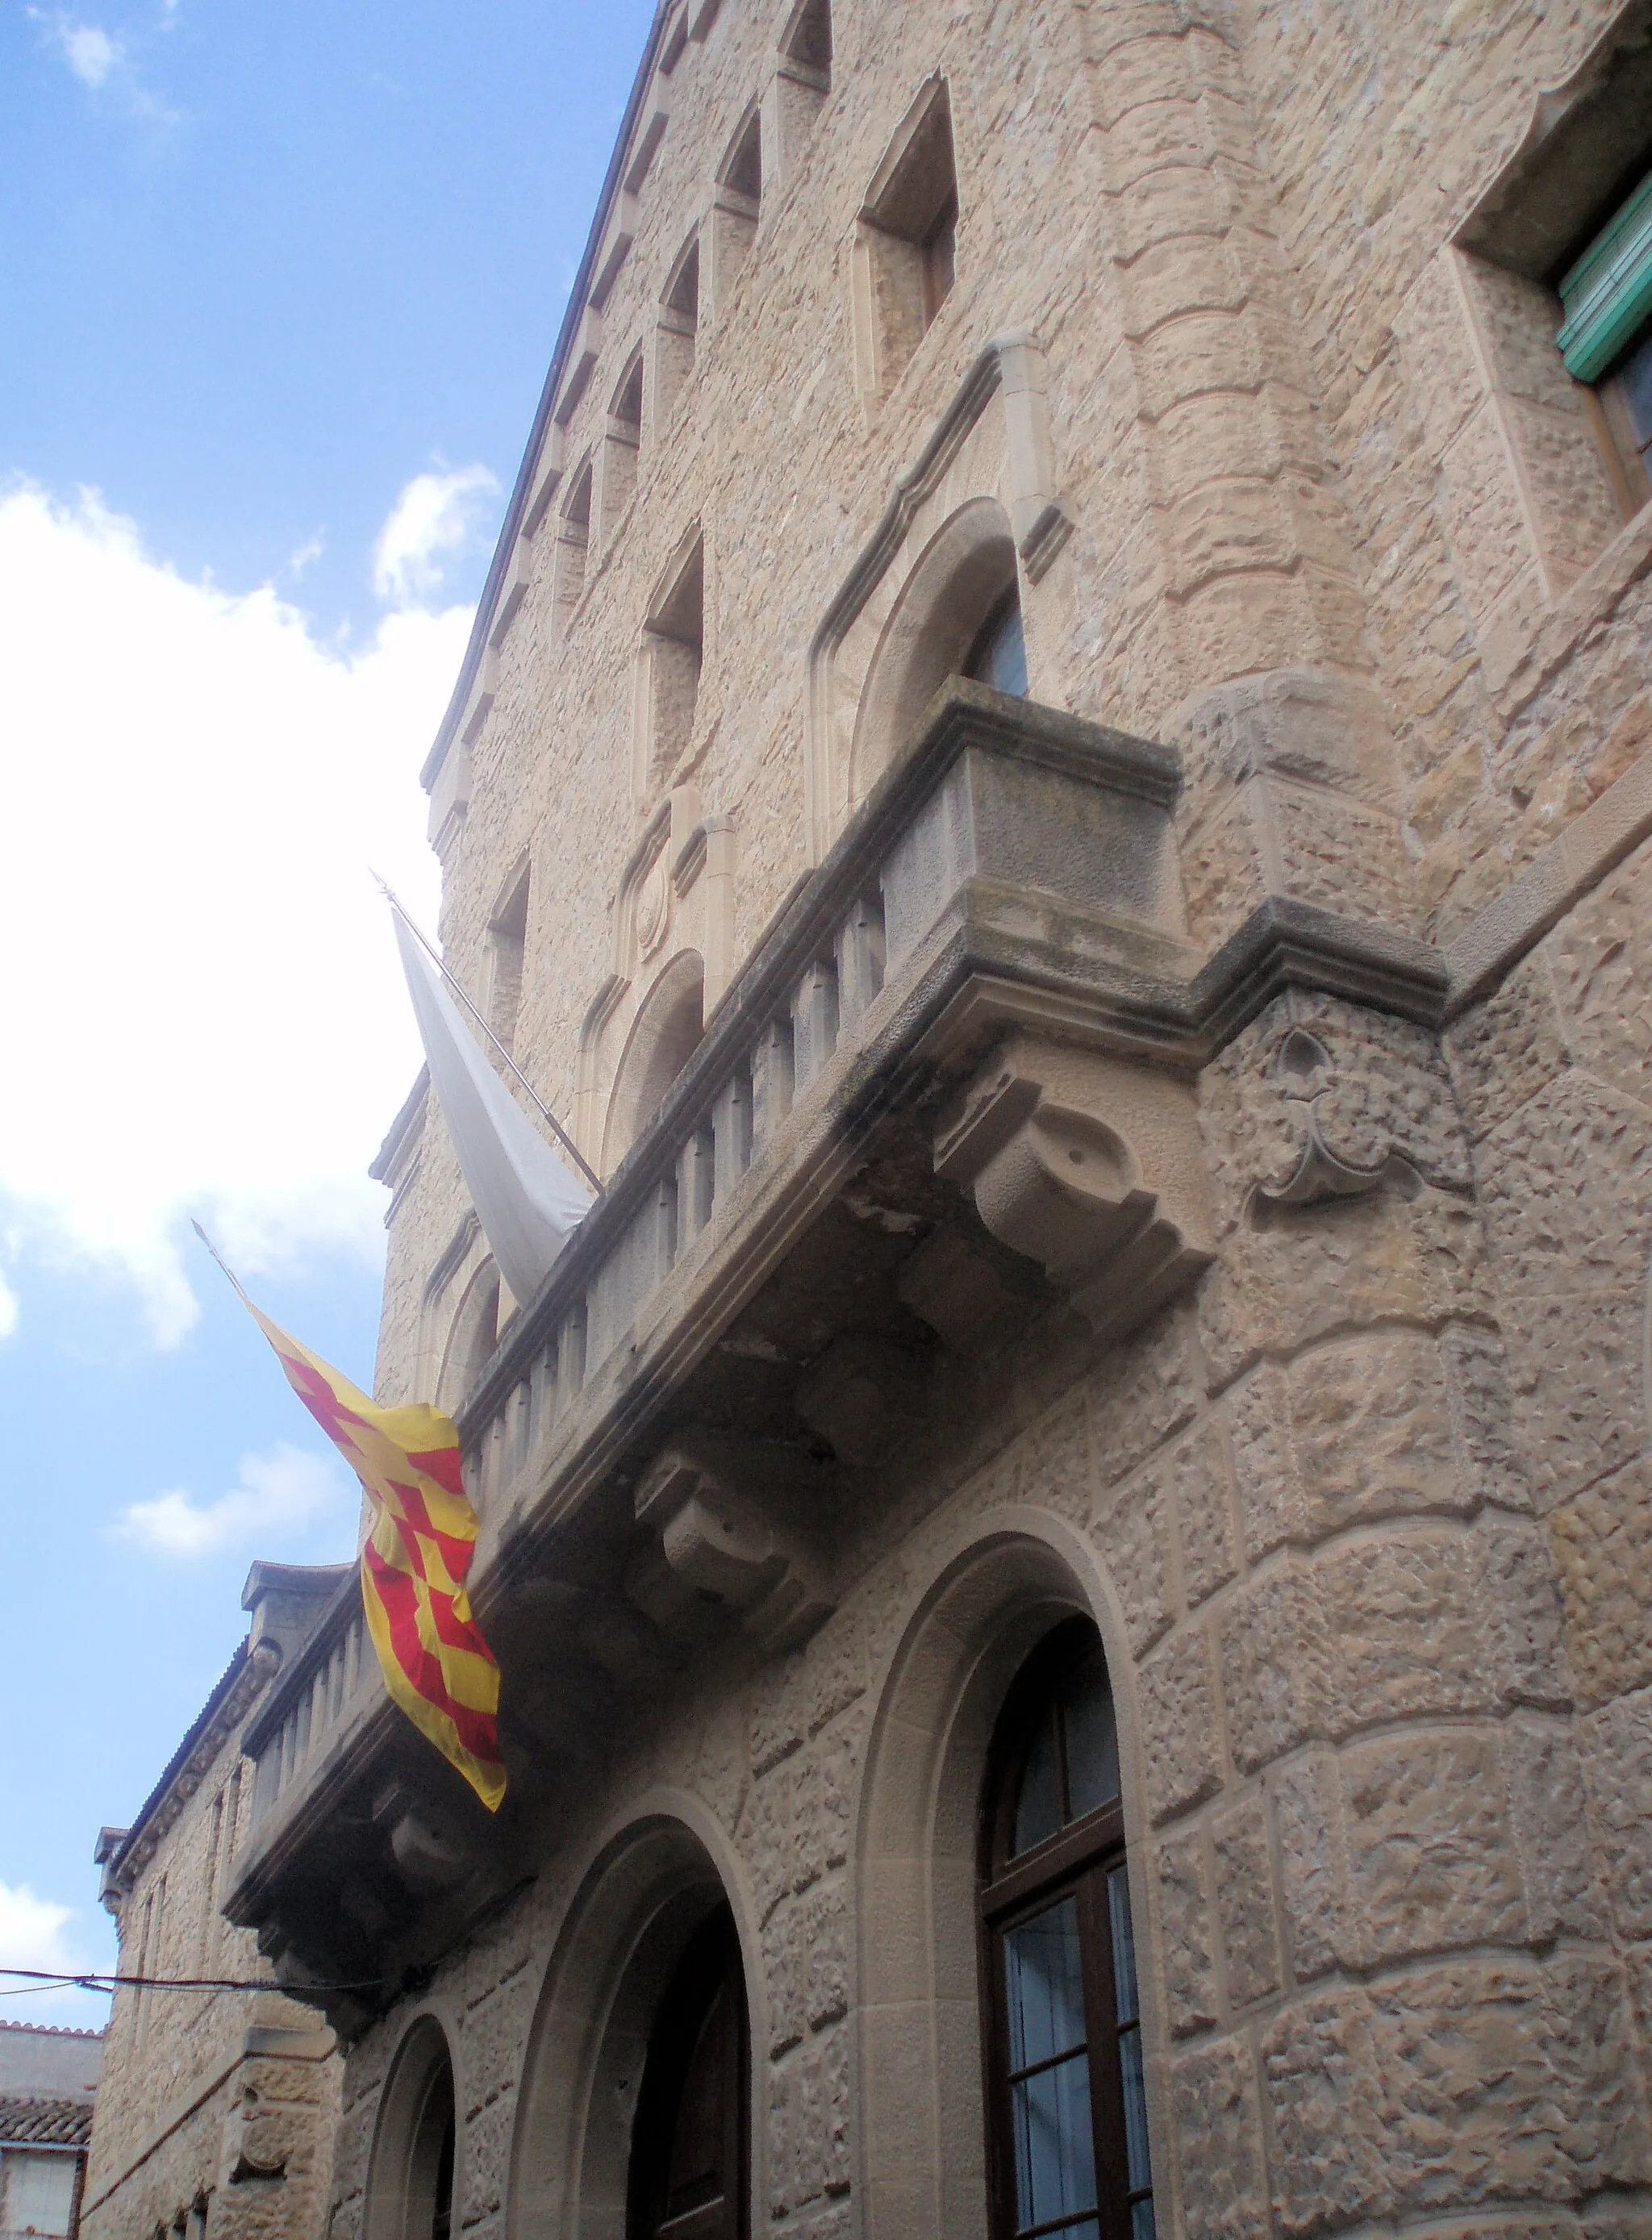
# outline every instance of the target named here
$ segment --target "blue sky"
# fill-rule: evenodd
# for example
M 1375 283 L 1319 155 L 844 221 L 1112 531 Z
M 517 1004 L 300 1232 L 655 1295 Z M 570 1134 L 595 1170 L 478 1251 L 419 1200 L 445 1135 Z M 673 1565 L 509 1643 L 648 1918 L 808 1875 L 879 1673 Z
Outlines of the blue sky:
M 416 775 L 451 683 L 649 16 L 648 1 L 156 0 L 68 10 L 0 0 L 0 756 L 9 811 L 0 839 L 0 920 L 10 1032 L 0 1110 L 0 1394 L 8 1430 L 0 1482 L 9 1553 L 0 1603 L 10 1706 L 0 1735 L 0 1963 L 111 1964 L 90 1853 L 98 1825 L 130 1818 L 245 1628 L 238 1593 L 251 1557 L 331 1561 L 350 1552 L 356 1499 L 250 1324 L 188 1233 L 191 1213 L 208 1220 L 267 1308 L 363 1383 L 371 1377 L 383 1199 L 363 1170 L 413 1075 L 417 1052 L 370 861 L 434 917 L 436 885 Z M 0 1991 L 0 2014 L 80 2023 L 102 2020 L 100 2002 Z

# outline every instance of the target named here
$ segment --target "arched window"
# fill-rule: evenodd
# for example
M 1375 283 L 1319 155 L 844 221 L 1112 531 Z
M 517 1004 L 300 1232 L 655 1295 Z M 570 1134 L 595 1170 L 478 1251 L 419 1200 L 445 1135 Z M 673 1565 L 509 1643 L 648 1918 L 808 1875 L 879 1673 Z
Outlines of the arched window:
M 1062 1623 L 1032 1654 L 1010 1690 L 991 1750 L 983 1814 L 979 1910 L 983 1949 L 994 2240 L 1154 2240 L 1154 2216 L 1134 1945 L 1120 1794 L 1119 1754 L 1110 1685 L 1096 1627 L 1082 1617 Z
M 610 1097 L 602 1156 L 605 1172 L 610 1172 L 656 1114 L 668 1092 L 693 1055 L 703 1033 L 704 967 L 698 952 L 683 951 L 659 975 L 638 1011 L 618 1066 Z
M 1022 614 L 1016 589 L 1013 585 L 992 610 L 973 643 L 966 661 L 963 674 L 1008 694 L 1024 697 L 1028 690 L 1027 659 Z
M 408 2210 L 404 2240 L 450 2240 L 452 2216 L 456 2119 L 451 2068 L 444 2060 L 434 2070 L 416 2124 L 408 2195 Z
M 723 1903 L 692 1937 L 662 1997 L 652 2031 L 633 2126 L 628 2203 L 628 2240 L 744 2240 L 749 2230 L 746 2124 L 749 2063 L 749 2024 L 738 1942 L 730 1910 Z

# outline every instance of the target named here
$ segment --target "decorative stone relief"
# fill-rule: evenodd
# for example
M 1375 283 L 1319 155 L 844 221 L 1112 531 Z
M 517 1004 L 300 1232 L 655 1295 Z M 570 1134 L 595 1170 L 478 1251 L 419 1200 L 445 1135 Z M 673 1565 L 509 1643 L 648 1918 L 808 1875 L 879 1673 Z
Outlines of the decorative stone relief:
M 801 1482 L 808 1467 L 745 1443 L 690 1432 L 662 1450 L 639 1481 L 636 1498 L 636 1519 L 657 1541 L 633 1567 L 626 1585 L 632 1600 L 668 1634 L 683 1630 L 696 1617 L 723 1612 L 734 1617 L 770 1653 L 794 1647 L 816 1630 L 836 1605 L 825 1579 L 825 1566 L 800 1511 L 807 1497 Z
M 1301 1207 L 1370 1196 L 1387 1187 L 1414 1192 L 1421 1185 L 1462 1194 L 1472 1187 L 1466 1135 L 1436 1037 L 1415 1023 L 1332 997 L 1295 991 L 1276 1005 L 1250 1050 L 1249 1083 L 1241 1086 L 1236 1181 L 1262 1207 Z
M 1116 1335 L 1134 1325 L 1207 1264 L 1213 1250 L 1212 1220 L 1193 1092 L 1180 1077 L 1016 1034 L 976 1079 L 936 1136 L 936 1172 L 970 1188 L 983 1221 L 997 1239 L 1036 1262 L 1101 1334 Z

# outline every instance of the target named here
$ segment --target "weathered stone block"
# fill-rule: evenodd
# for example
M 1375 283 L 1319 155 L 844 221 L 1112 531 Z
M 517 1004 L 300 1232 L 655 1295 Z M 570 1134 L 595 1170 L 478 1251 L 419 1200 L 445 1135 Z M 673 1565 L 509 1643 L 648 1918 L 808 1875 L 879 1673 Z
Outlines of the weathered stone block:
M 1308 1511 L 1291 1437 L 1289 1386 L 1284 1370 L 1270 1362 L 1262 1362 L 1242 1379 L 1225 1397 L 1224 1409 L 1229 1423 L 1242 1538 L 1246 1556 L 1252 1564 L 1288 1541 L 1302 1542 L 1309 1538 Z
M 1181 2057 L 1171 2067 L 1171 2111 L 1183 2179 L 1186 2225 L 1190 2240 L 1260 2240 L 1269 2230 L 1268 2197 L 1256 2080 L 1249 2049 L 1242 2039 L 1230 2038 Z
M 1529 957 L 1485 1000 L 1471 1008 L 1452 1027 L 1446 1040 L 1455 1083 L 1471 1135 L 1480 1141 L 1555 1078 L 1566 1059 L 1546 958 L 1541 950 Z
M 1569 1660 L 1584 1698 L 1596 1702 L 1645 1686 L 1652 1678 L 1652 1463 L 1642 1457 L 1554 1510 L 1549 1521 L 1565 1611 L 1565 1637 Z
M 1316 1560 L 1312 1580 L 1326 1635 L 1336 1701 L 1330 1714 L 1336 1732 L 1418 1714 L 1462 1712 L 1489 1707 L 1493 1697 L 1486 1631 L 1478 1600 L 1472 1544 L 1458 1527 L 1398 1532 L 1342 1546 Z
M 1162 1509 L 1162 1472 L 1149 1467 L 1137 1479 L 1102 1501 L 1091 1530 L 1120 1601 L 1132 1657 L 1142 1658 L 1172 1623 L 1168 1589 L 1167 1529 Z
M 1574 1062 L 1645 1105 L 1652 1106 L 1652 849 L 1643 845 L 1612 876 L 1581 900 L 1543 946 L 1552 970 L 1568 1048 Z
M 1652 1938 L 1652 1692 L 1643 1690 L 1609 1705 L 1581 1723 L 1583 1766 L 1613 1923 L 1621 1938 Z
M 1509 1349 L 1518 1431 L 1530 1456 L 1534 1502 L 1545 1515 L 1567 1496 L 1617 1470 L 1635 1453 L 1644 1438 L 1643 1291 L 1627 1285 L 1548 1296 L 1516 1293 L 1518 1313 L 1509 1329 Z
M 1596 1873 L 1578 1738 L 1570 1723 L 1522 1716 L 1509 1722 L 1500 1740 L 1503 1777 L 1526 1900 L 1529 1936 L 1535 1943 L 1546 1943 L 1559 1936 L 1598 1939 L 1607 1933 L 1603 1893 Z
M 1202 1800 L 1219 1788 L 1222 1777 L 1217 1723 L 1218 1694 L 1208 1638 L 1203 1629 L 1193 1624 L 1174 1637 L 1139 1669 L 1139 1708 L 1150 1816 L 1156 1826 Z
M 1211 1914 L 1202 1836 L 1196 1831 L 1159 1844 L 1156 1854 L 1165 1969 L 1166 2012 L 1172 2037 L 1184 2037 L 1212 2025 L 1218 2017 L 1210 1929 Z
M 1091 1432 L 1096 1482 L 1104 1489 L 1124 1477 L 1195 1413 L 1203 1398 L 1204 1379 L 1197 1350 L 1195 1311 L 1187 1302 L 1168 1306 L 1122 1343 L 1113 1347 L 1089 1384 Z
M 1227 1997 L 1236 2008 L 1246 2007 L 1277 1990 L 1280 1983 L 1279 1945 L 1274 1904 L 1274 1880 L 1264 1810 L 1260 1798 L 1253 1798 L 1215 1819 L 1212 1830 L 1218 1910 L 1222 1928 Z
M 1486 1942 L 1518 1943 L 1527 1932 L 1525 1902 L 1494 1734 L 1448 1730 L 1403 1735 L 1346 1752 L 1342 1767 L 1353 1893 L 1369 1951 L 1375 1959 L 1393 1959 Z
M 1267 1783 L 1279 1846 L 1281 1906 L 1284 1922 L 1288 1964 L 1297 1983 L 1308 1983 L 1342 1964 L 1360 1965 L 1365 1950 L 1351 1902 L 1345 1815 L 1337 1761 L 1331 1751 L 1314 1749 L 1269 1774 Z
M 1465 1510 L 1475 1497 L 1462 1482 L 1443 1361 L 1436 1342 L 1425 1337 L 1383 1337 L 1333 1344 L 1316 1350 L 1291 1366 L 1289 1377 L 1292 1437 L 1310 1532 L 1318 1537 L 1361 1521 L 1418 1510 Z
M 1172 1450 L 1162 1467 L 1162 1480 L 1170 1490 L 1180 1530 L 1181 1569 L 1183 1593 L 1189 1608 L 1196 1608 L 1236 1576 L 1239 1560 L 1235 1520 L 1232 1475 L 1224 1425 L 1219 1415 L 1210 1414 Z
M 1242 1772 L 1256 1771 L 1305 1739 L 1325 1732 L 1329 1709 L 1328 1644 L 1309 1577 L 1295 1559 L 1285 1559 L 1231 1597 L 1220 1620 L 1221 1665 L 1234 1762 Z
M 1337 1990 L 1304 1998 L 1286 2008 L 1262 2034 L 1261 2057 L 1276 2151 L 1272 2160 L 1275 2211 L 1282 2233 L 1303 2237 L 1335 2224 L 1349 2223 L 1380 2209 L 1387 2192 L 1381 2124 L 1382 2081 L 1369 2010 L 1361 1993 Z
M 1629 2055 L 1629 2008 L 1621 1970 L 1610 1962 L 1564 1954 L 1542 1969 L 1529 1963 L 1469 1961 L 1402 1978 L 1372 1990 L 1371 2009 L 1388 2110 L 1387 2163 L 1396 2201 L 1409 2210 L 1464 2208 L 1512 2194 L 1564 2201 L 1611 2183 L 1641 2183 L 1648 2162 L 1639 2076 Z

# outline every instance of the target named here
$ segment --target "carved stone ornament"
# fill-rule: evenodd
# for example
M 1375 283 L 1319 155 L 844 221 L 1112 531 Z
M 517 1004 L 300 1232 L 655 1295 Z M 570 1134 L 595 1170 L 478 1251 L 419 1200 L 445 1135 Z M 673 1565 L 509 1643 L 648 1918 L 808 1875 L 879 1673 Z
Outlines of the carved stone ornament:
M 1036 1261 L 1101 1335 L 1116 1336 L 1140 1321 L 1207 1265 L 1213 1254 L 1213 1221 L 1193 1089 L 1181 1076 L 1017 1033 L 1009 1037 L 936 1133 L 936 1172 L 969 1188 L 987 1230 L 1012 1250 Z
M 1282 1034 L 1266 1068 L 1282 1109 L 1280 1117 L 1297 1142 L 1293 1161 L 1257 1183 L 1254 1197 L 1262 1207 L 1301 1207 L 1370 1196 L 1387 1187 L 1413 1191 L 1423 1184 L 1455 1191 L 1466 1190 L 1469 1181 L 1461 1128 L 1443 1066 L 1423 1030 L 1320 997 L 1311 1025 L 1299 1019 Z
M 748 1443 L 690 1433 L 664 1447 L 640 1479 L 635 1501 L 637 1520 L 656 1541 L 634 1567 L 627 1583 L 631 1599 L 669 1634 L 696 1617 L 726 1610 L 769 1652 L 795 1646 L 817 1629 L 836 1606 L 826 1583 L 824 1564 L 803 1515 L 798 1469 Z
M 291 2144 L 286 2124 L 279 2115 L 262 2110 L 255 2097 L 250 2096 L 243 2105 L 236 2156 L 230 2177 L 230 2184 L 285 2180 Z

